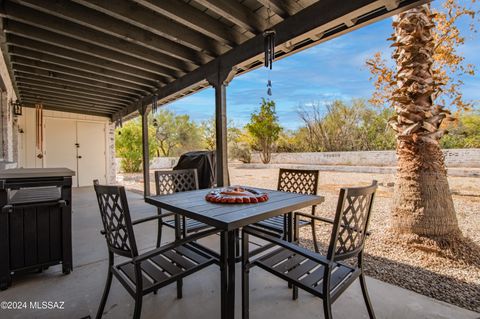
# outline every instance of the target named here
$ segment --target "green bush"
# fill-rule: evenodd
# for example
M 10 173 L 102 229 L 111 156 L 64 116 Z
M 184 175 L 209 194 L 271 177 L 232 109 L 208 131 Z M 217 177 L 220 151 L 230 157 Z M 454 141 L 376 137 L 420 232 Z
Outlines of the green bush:
M 121 158 L 121 170 L 127 173 L 138 172 L 142 171 L 142 129 L 140 119 L 135 119 L 125 123 L 122 128 L 118 128 L 116 131 L 115 145 L 116 149 L 116 156 Z M 150 156 L 154 156 L 156 147 L 155 138 L 155 132 L 153 128 L 149 128 L 149 152 Z

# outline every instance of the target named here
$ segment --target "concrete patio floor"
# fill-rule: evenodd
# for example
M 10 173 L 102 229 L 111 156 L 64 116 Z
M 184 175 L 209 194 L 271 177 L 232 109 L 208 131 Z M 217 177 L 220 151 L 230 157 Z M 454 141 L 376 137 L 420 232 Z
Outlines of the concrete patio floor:
M 69 275 L 63 275 L 59 266 L 52 267 L 40 274 L 30 274 L 15 278 L 12 287 L 5 291 L 0 292 L 0 301 L 43 301 L 64 302 L 64 310 L 37 310 L 33 309 L 11 310 L 0 310 L 0 318 L 65 318 L 78 319 L 90 316 L 94 317 L 103 291 L 107 268 L 107 251 L 104 239 L 99 233 L 101 223 L 97 205 L 92 188 L 76 188 L 73 193 L 73 247 L 74 271 Z M 184 279 L 184 297 L 180 300 L 176 299 L 175 284 L 162 288 L 157 295 L 150 294 L 144 297 L 142 318 L 183 319 L 192 318 L 207 319 L 220 318 L 220 282 L 218 266 L 213 265 Z M 479 319 L 480 314 L 459 308 L 368 277 L 368 287 L 377 318 L 402 319 L 438 318 L 459 319 L 466 318 Z M 284 282 L 255 267 L 251 273 L 251 318 L 323 318 L 321 300 L 301 291 L 298 301 L 291 301 L 291 292 Z M 359 284 L 354 284 L 333 305 L 334 318 L 368 318 L 363 301 Z M 103 318 L 131 318 L 133 311 L 133 300 L 118 282 L 114 279 Z M 154 247 L 156 235 L 156 222 L 135 226 L 138 246 L 147 250 Z M 156 213 L 154 208 L 143 202 L 143 198 L 139 194 L 128 193 L 133 219 L 149 216 Z M 218 236 L 212 236 L 200 242 L 218 251 Z M 236 308 L 237 318 L 240 318 L 240 272 L 238 267 L 237 276 L 237 303 Z M 163 242 L 171 240 L 174 232 L 167 230 Z

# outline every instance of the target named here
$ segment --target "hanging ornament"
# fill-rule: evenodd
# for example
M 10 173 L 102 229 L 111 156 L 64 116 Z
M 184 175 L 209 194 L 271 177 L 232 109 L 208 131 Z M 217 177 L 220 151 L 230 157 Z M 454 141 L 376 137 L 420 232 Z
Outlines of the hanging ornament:
M 115 128 L 120 128 L 118 127 L 122 128 L 123 126 L 122 119 L 121 115 L 116 121 L 115 124 Z
M 152 100 L 152 109 L 153 113 L 157 114 L 158 103 L 158 99 L 157 95 L 153 95 Z
M 275 55 L 275 34 L 276 34 L 274 30 L 267 30 L 263 32 L 264 40 L 264 45 L 265 63 L 265 67 L 269 68 L 271 71 Z

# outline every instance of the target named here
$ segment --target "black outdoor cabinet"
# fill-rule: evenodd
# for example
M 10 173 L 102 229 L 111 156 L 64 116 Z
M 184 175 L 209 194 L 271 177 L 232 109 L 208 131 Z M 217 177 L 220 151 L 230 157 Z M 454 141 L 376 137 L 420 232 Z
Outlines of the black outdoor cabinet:
M 71 190 L 73 171 L 65 168 L 47 168 L 43 169 L 12 169 L 0 171 L 0 289 L 5 290 L 10 285 L 14 274 L 34 270 L 41 271 L 53 265 L 62 264 L 63 273 L 68 274 L 72 269 L 71 216 Z

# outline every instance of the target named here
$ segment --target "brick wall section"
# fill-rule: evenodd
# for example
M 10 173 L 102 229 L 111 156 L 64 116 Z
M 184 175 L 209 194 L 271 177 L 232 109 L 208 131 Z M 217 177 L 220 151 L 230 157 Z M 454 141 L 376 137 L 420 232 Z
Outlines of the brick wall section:
M 115 123 L 108 123 L 107 126 L 107 150 L 106 148 L 107 154 L 107 170 L 106 175 L 107 183 L 112 184 L 116 183 L 117 166 L 117 162 L 115 156 Z
M 395 151 L 363 151 L 361 152 L 328 152 L 306 153 L 276 153 L 272 155 L 271 164 L 286 164 L 309 165 L 332 165 L 359 166 L 396 167 L 396 156 Z M 443 150 L 447 167 L 480 168 L 480 149 L 453 149 Z M 261 163 L 259 154 L 252 154 L 252 163 Z

